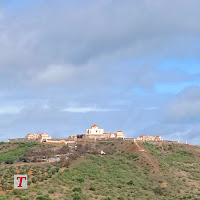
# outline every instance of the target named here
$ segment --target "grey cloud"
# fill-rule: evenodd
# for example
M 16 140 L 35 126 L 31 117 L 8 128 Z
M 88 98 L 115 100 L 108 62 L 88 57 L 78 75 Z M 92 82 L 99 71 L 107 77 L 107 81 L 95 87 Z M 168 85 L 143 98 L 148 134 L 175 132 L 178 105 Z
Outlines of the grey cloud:
M 88 1 L 85 5 L 73 4 L 65 1 L 53 2 L 55 1 L 46 2 L 33 9 L 19 15 L 16 19 L 12 19 L 5 14 L 4 20 L 0 22 L 1 29 L 0 38 L 0 63 L 3 68 L 3 74 L 9 78 L 16 74 L 16 81 L 22 79 L 30 74 L 37 77 L 38 70 L 42 72 L 49 66 L 54 65 L 62 65 L 71 64 L 76 69 L 87 63 L 100 58 L 105 59 L 116 57 L 130 56 L 133 58 L 141 58 L 145 59 L 151 56 L 174 56 L 178 57 L 190 51 L 195 53 L 198 42 L 198 37 L 200 29 L 198 21 L 199 17 L 199 13 L 197 8 L 199 4 L 197 0 L 189 1 L 173 1 L 173 4 L 166 1 L 158 2 L 160 1 L 107 1 L 96 1 L 98 2 Z M 5 69 L 9 67 L 9 70 Z
M 166 113 L 166 117 L 170 120 L 174 120 L 177 121 L 182 120 L 186 121 L 197 120 L 200 118 L 200 87 L 196 86 L 197 87 L 191 87 L 186 89 L 177 96 L 169 106 L 167 109 Z

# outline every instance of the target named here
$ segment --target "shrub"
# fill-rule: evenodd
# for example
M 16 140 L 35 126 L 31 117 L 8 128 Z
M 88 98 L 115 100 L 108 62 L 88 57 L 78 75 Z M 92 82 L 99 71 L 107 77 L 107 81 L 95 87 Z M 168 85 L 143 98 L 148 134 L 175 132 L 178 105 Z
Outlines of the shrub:
M 0 196 L 0 200 L 7 200 L 9 199 L 5 196 Z
M 136 159 L 140 156 L 138 154 L 134 154 L 134 153 L 131 155 L 133 159 Z
M 92 185 L 89 189 L 89 190 L 94 191 L 96 191 L 96 188 L 93 186 Z
M 155 194 L 162 195 L 163 195 L 163 191 L 162 188 L 158 187 L 153 190 Z
M 42 193 L 43 192 L 39 191 L 38 190 L 37 195 L 42 195 Z
M 56 169 L 54 167 L 51 171 L 52 174 L 54 175 L 56 173 Z
M 33 183 L 37 183 L 38 179 L 36 177 L 32 177 L 32 179 L 31 179 Z
M 110 197 L 107 197 L 103 198 L 103 200 L 112 200 L 112 198 Z
M 78 177 L 77 182 L 82 183 L 84 182 L 84 179 L 83 178 L 79 178 Z
M 15 159 L 13 158 L 15 157 L 8 157 L 5 159 L 5 163 L 8 164 L 13 164 Z
M 48 194 L 44 195 L 41 195 L 36 198 L 36 200 L 51 200 L 51 199 Z
M 19 199 L 21 200 L 30 200 L 30 198 L 26 196 L 24 196 Z
M 13 188 L 13 184 L 10 184 L 8 187 L 9 190 L 12 190 Z
M 47 192 L 51 194 L 55 193 L 56 190 L 55 189 L 51 189 Z
M 48 174 L 47 177 L 50 178 L 52 177 L 52 174 Z
M 19 161 L 26 162 L 27 162 L 27 160 L 26 156 L 22 155 L 20 156 L 19 157 Z
M 15 189 L 11 192 L 15 195 L 21 195 L 23 192 L 24 191 L 17 189 Z
M 42 175 L 41 177 L 41 181 L 44 181 L 45 179 L 45 175 Z
M 30 185 L 31 183 L 31 181 L 29 179 L 27 184 Z
M 77 194 L 75 194 L 73 200 L 81 200 L 81 197 Z
M 126 184 L 130 185 L 134 185 L 133 181 L 130 181 Z
M 60 167 L 57 167 L 55 168 L 56 172 L 59 172 Z
M 78 192 L 81 193 L 82 192 L 82 188 L 78 187 L 74 187 L 72 191 L 74 192 Z

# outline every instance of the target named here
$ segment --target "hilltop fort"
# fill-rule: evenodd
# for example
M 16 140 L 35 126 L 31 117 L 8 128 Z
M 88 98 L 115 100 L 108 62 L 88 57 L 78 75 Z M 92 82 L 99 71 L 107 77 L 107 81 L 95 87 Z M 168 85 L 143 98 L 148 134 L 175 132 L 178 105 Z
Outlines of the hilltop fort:
M 141 135 L 140 137 L 134 138 L 126 138 L 123 132 L 123 131 L 120 130 L 115 133 L 113 132 L 109 132 L 111 133 L 104 132 L 104 129 L 99 128 L 98 125 L 94 124 L 94 125 L 90 127 L 92 128 L 86 129 L 85 134 L 82 134 L 72 135 L 67 138 L 57 139 L 53 138 L 49 135 L 46 133 L 29 133 L 24 137 L 26 138 L 20 138 L 8 139 L 8 142 L 26 142 L 37 141 L 41 143 L 43 142 L 52 143 L 66 143 L 66 144 L 70 143 L 74 143 L 77 141 L 88 141 L 107 140 L 125 140 L 144 141 L 163 141 L 163 138 L 160 136 L 159 135 L 155 136 L 145 135 Z

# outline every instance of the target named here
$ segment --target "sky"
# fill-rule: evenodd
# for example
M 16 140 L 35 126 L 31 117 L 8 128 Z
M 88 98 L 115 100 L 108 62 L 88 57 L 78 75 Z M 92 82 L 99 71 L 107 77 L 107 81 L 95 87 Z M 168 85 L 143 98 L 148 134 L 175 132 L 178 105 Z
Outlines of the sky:
M 111 0 L 76 0 L 72 1 L 66 0 L 0 0 L 0 141 L 5 141 L 9 138 L 23 137 L 28 133 L 41 133 L 45 132 L 56 138 L 65 138 L 71 135 L 84 133 L 86 129 L 95 124 L 107 132 L 115 132 L 122 129 L 126 137 L 137 137 L 142 134 L 155 135 L 160 135 L 165 139 L 183 142 L 187 141 L 191 144 L 200 144 L 200 14 L 199 10 L 200 4 L 199 0 Z

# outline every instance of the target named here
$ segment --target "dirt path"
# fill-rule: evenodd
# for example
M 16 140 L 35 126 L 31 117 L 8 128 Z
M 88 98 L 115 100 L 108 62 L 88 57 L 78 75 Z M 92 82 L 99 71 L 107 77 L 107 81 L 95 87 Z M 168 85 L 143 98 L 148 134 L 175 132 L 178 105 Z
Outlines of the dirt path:
M 154 170 L 155 168 L 157 172 L 161 175 L 163 175 L 159 168 L 155 165 L 155 160 L 150 157 L 152 156 L 149 156 L 146 152 L 146 150 L 142 149 L 136 141 L 135 142 L 136 146 L 138 147 L 138 151 L 141 151 L 144 156 L 154 168 Z
M 172 192 L 173 193 L 174 193 L 173 188 L 173 186 L 171 186 L 165 174 L 165 172 L 163 172 L 159 169 L 158 165 L 159 167 L 159 164 L 157 160 L 146 150 L 142 148 L 141 147 L 135 140 L 135 143 L 138 149 L 138 151 L 142 152 L 141 153 L 148 161 L 154 168 L 159 175 L 161 179 L 165 181 L 162 184 L 163 187 L 168 187 Z

